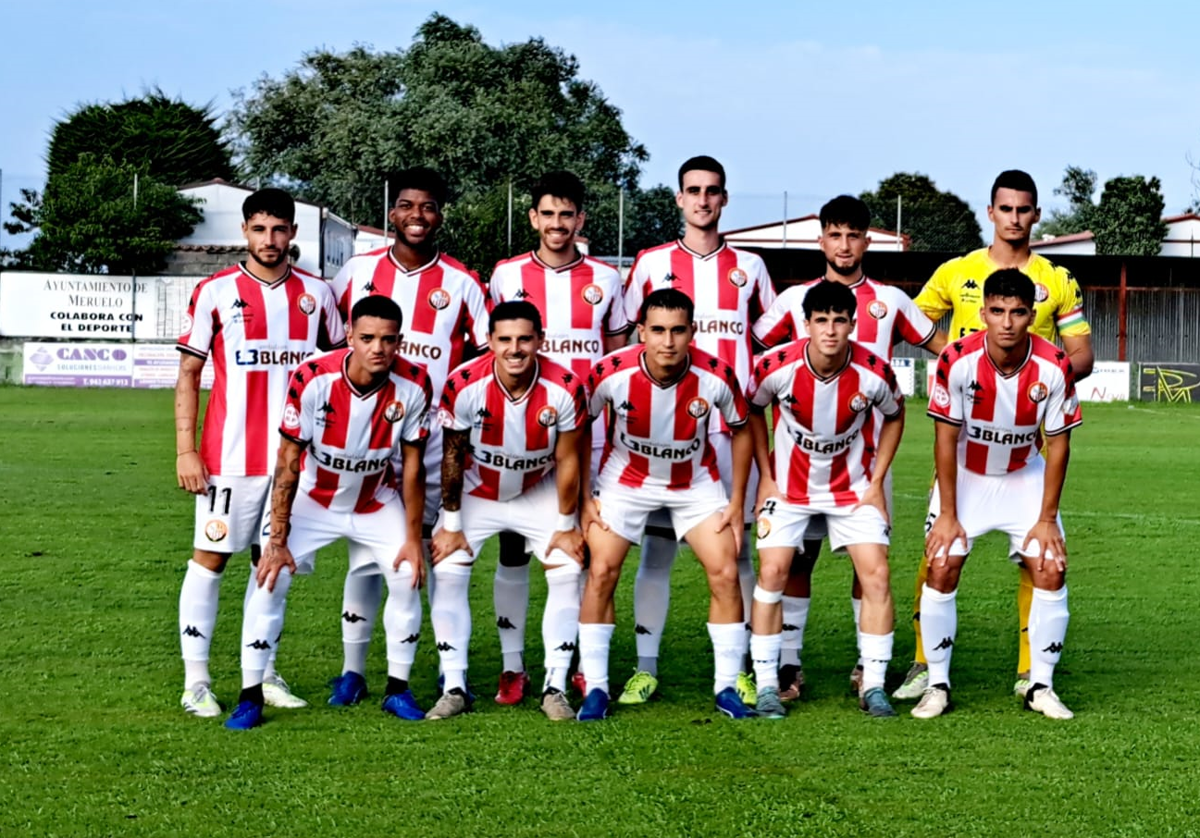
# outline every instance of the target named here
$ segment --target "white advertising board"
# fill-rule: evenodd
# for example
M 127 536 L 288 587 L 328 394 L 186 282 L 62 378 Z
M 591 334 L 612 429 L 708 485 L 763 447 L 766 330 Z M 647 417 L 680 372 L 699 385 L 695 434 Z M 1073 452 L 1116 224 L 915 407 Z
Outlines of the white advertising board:
M 911 358 L 892 358 L 891 366 L 903 393 L 907 397 L 912 397 L 915 393 L 915 360 Z
M 1085 379 L 1077 384 L 1077 393 L 1081 401 L 1094 402 L 1128 401 L 1130 397 L 1130 366 L 1129 362 L 1109 361 L 1096 361 L 1092 373 Z
M 132 386 L 136 388 L 174 388 L 177 380 L 180 360 L 180 354 L 172 344 L 139 344 L 133 348 Z M 210 390 L 213 385 L 213 366 L 211 359 L 206 362 L 201 374 L 201 388 Z
M 174 388 L 179 366 L 179 353 L 171 344 L 63 343 L 26 342 L 23 347 L 24 355 L 22 383 L 29 385 L 83 387 L 103 387 Z M 202 389 L 212 389 L 213 368 L 210 360 L 203 369 L 201 383 Z

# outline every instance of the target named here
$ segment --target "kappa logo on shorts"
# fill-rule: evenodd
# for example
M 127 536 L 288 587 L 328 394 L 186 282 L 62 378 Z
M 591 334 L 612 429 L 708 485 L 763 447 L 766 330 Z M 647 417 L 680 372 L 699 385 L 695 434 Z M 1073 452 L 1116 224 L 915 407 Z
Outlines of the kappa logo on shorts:
M 851 411 L 855 413 L 861 413 L 870 406 L 870 402 L 866 396 L 860 392 L 856 392 L 850 399 L 848 405 Z
M 450 305 L 451 297 L 449 293 L 443 288 L 435 288 L 429 294 L 427 300 L 429 305 L 434 309 L 438 311 L 444 310 Z
M 888 314 L 888 306 L 882 300 L 874 300 L 868 305 L 867 310 L 870 316 L 877 320 L 883 319 Z
M 951 399 L 949 393 L 941 383 L 935 385 L 932 395 L 932 400 L 935 405 L 940 408 L 946 408 L 950 405 Z
M 386 421 L 393 424 L 403 418 L 405 414 L 405 407 L 401 401 L 393 401 L 388 405 L 383 414 Z
M 317 303 L 314 296 L 308 293 L 303 293 L 297 300 L 298 309 L 305 315 L 311 315 L 316 311 Z
M 598 305 L 603 301 L 604 297 L 603 289 L 599 286 L 593 283 L 586 286 L 581 290 L 581 296 L 584 301 L 592 306 Z
M 540 425 L 547 428 L 551 427 L 556 423 L 558 414 L 557 410 L 551 406 L 545 406 L 537 413 L 537 420 Z
M 708 414 L 710 407 L 708 401 L 701 397 L 696 397 L 689 402 L 686 409 L 688 414 L 694 418 L 699 419 Z
M 228 534 L 228 526 L 222 521 L 214 519 L 209 521 L 204 528 L 205 537 L 211 542 L 219 542 L 224 540 Z
M 285 407 L 282 419 L 284 427 L 294 429 L 298 429 L 300 424 L 300 416 L 298 411 L 294 405 L 289 403 Z
M 1040 303 L 1046 301 L 1049 297 L 1049 289 L 1044 285 L 1038 282 L 1035 286 L 1035 302 Z
M 736 287 L 741 288 L 747 284 L 749 277 L 745 270 L 739 267 L 734 267 L 729 272 L 727 276 L 729 282 Z
M 1035 403 L 1039 403 L 1043 401 L 1047 398 L 1049 393 L 1048 388 L 1044 383 L 1039 381 L 1029 386 L 1028 396 L 1031 401 Z

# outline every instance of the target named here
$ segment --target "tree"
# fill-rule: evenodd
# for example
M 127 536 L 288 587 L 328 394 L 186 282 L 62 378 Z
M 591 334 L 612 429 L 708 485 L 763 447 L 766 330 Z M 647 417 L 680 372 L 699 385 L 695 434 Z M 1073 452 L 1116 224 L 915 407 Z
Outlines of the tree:
M 1069 207 L 1065 210 L 1052 210 L 1047 218 L 1039 224 L 1035 232 L 1035 238 L 1068 235 L 1091 230 L 1096 207 L 1093 200 L 1098 180 L 1096 172 L 1075 166 L 1067 166 L 1060 185 L 1053 190 L 1054 195 L 1066 197 Z
M 1093 218 L 1092 231 L 1095 237 L 1097 255 L 1155 256 L 1160 252 L 1168 227 L 1162 220 L 1165 202 L 1161 193 L 1161 183 L 1158 177 L 1145 178 L 1139 175 L 1112 178 L 1106 182 Z
M 514 247 L 526 238 L 525 197 L 534 179 L 546 171 L 565 168 L 578 174 L 589 188 L 589 235 L 593 253 L 616 253 L 616 225 L 606 220 L 620 187 L 639 202 L 638 177 L 648 154 L 622 127 L 620 112 L 593 82 L 579 78 L 576 59 L 538 38 L 497 47 L 486 44 L 478 30 L 435 13 L 419 27 L 410 48 L 379 52 L 361 44 L 342 54 L 323 50 L 306 54 L 296 67 L 277 79 L 263 75 L 248 92 L 238 91 L 228 125 L 241 161 L 251 177 L 290 188 L 300 197 L 327 206 L 356 223 L 379 224 L 386 175 L 402 168 L 423 164 L 441 172 L 449 181 L 453 201 L 446 214 L 445 245 L 471 266 L 486 269 L 508 253 L 506 230 L 508 187 L 514 185 Z M 670 217 L 677 222 L 678 212 L 672 203 Z M 651 228 L 672 223 L 656 219 Z
M 974 213 L 966 202 L 952 193 L 939 190 L 928 176 L 918 173 L 899 172 L 881 181 L 875 192 L 864 192 L 860 197 L 871 208 L 873 226 L 890 229 L 896 226 L 897 198 L 900 203 L 902 233 L 909 237 L 911 251 L 961 252 L 982 247 L 981 229 Z
M 165 255 L 174 249 L 177 240 L 189 235 L 202 216 L 193 199 L 184 198 L 173 187 L 162 184 L 145 175 L 148 168 L 83 153 L 72 163 L 50 177 L 42 195 L 26 194 L 24 207 L 14 206 L 15 222 L 5 222 L 7 232 L 18 234 L 37 230 L 38 234 L 26 250 L 8 257 L 13 266 L 35 270 L 124 275 L 156 273 L 162 269 Z M 134 174 L 139 175 L 137 203 L 133 200 Z

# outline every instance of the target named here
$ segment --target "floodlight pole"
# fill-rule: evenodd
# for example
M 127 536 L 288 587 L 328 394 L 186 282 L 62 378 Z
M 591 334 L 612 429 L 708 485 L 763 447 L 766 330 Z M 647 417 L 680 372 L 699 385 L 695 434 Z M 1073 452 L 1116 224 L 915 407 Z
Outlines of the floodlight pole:
M 131 343 L 136 343 L 137 313 L 137 285 L 136 258 L 132 268 L 131 297 L 131 316 L 130 327 Z M 136 213 L 138 201 L 138 175 L 135 171 L 133 182 L 133 209 L 136 218 Z

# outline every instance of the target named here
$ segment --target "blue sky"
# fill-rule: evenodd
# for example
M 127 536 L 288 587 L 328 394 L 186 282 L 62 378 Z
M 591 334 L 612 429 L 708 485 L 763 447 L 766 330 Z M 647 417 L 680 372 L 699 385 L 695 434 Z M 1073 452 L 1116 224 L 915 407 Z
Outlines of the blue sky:
M 20 187 L 41 188 L 48 131 L 57 119 L 79 102 L 118 100 L 150 86 L 225 111 L 233 89 L 246 88 L 263 73 L 277 77 L 313 48 L 344 49 L 359 41 L 381 49 L 408 46 L 416 28 L 434 9 L 478 28 L 495 45 L 540 36 L 578 57 L 581 76 L 595 81 L 624 113 L 626 128 L 652 153 L 642 183 L 671 182 L 678 163 L 694 153 L 713 153 L 729 170 L 731 227 L 777 219 L 786 189 L 792 216 L 810 212 L 834 194 L 867 190 L 894 171 L 922 171 L 982 212 L 991 178 L 1002 168 L 1025 168 L 1039 181 L 1045 209 L 1062 203 L 1051 192 L 1069 163 L 1095 169 L 1102 180 L 1121 174 L 1157 175 L 1162 181 L 1168 214 L 1180 211 L 1199 194 L 1188 156 L 1200 163 L 1200 76 L 1194 62 L 1200 7 L 1196 2 L 919 3 L 701 2 L 678 4 L 616 1 L 599 4 L 421 2 L 349 0 L 124 2 L 0 1 L 0 152 L 5 210 Z

